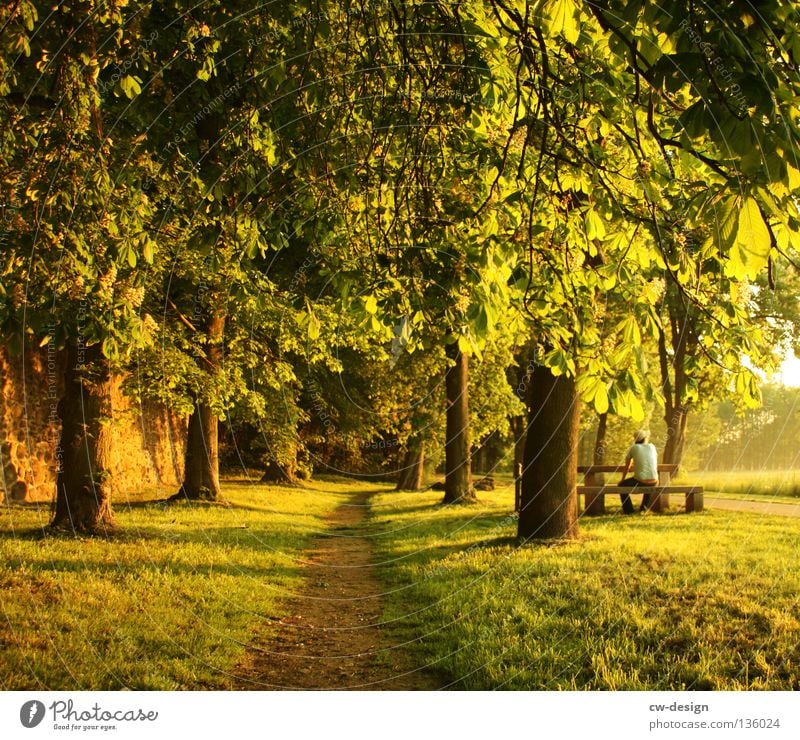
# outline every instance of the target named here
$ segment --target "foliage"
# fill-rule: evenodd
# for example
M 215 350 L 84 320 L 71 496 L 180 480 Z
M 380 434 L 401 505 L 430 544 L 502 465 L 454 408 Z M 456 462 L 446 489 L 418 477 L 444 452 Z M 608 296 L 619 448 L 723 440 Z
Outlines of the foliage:
M 6 241 L 0 293 L 0 327 L 13 349 L 20 350 L 24 336 L 61 348 L 67 343 L 89 346 L 101 343 L 106 358 L 123 364 L 132 349 L 147 339 L 148 327 L 137 311 L 143 299 L 149 266 L 159 249 L 149 228 L 155 205 L 140 186 L 144 173 L 155 173 L 153 152 L 131 153 L 132 130 L 112 126 L 128 99 L 111 91 L 104 102 L 100 77 L 114 69 L 127 48 L 141 39 L 129 16 L 137 9 L 114 7 L 101 9 L 93 2 L 82 3 L 80 8 L 61 5 L 53 12 L 37 3 L 18 3 L 4 13 L 2 105 L 2 200 L 8 205 L 2 227 Z M 86 13 L 92 17 L 92 23 L 83 23 Z
M 182 413 L 201 403 L 221 416 L 261 427 L 274 456 L 287 461 L 306 443 L 347 447 L 315 429 L 312 381 L 320 383 L 344 433 L 402 438 L 414 425 L 383 395 L 384 417 L 346 419 L 329 382 L 341 369 L 336 349 L 356 353 L 348 382 L 361 396 L 378 395 L 358 373 L 375 369 L 369 342 L 420 354 L 424 366 L 445 343 L 472 355 L 493 354 L 487 368 L 511 363 L 504 347 L 531 338 L 537 362 L 577 378 L 578 393 L 596 410 L 644 421 L 652 403 L 663 404 L 666 417 L 700 406 L 721 388 L 752 408 L 760 401 L 754 366 L 769 369 L 778 347 L 792 342 L 797 311 L 787 270 L 797 265 L 798 116 L 797 15 L 789 0 L 760 3 L 758 13 L 733 2 L 716 9 L 681 0 L 669 11 L 644 0 L 540 0 L 370 5 L 309 0 L 257 10 L 242 1 L 204 3 L 202 11 L 179 0 L 51 7 L 24 0 L 3 11 L 0 159 L 5 253 L 0 278 L 0 332 L 18 350 L 24 335 L 40 343 L 99 345 L 118 371 L 137 366 L 131 392 L 157 396 Z M 478 436 L 505 425 L 499 409 L 513 400 L 500 382 L 492 386 L 492 413 L 476 416 Z M 206 324 L 211 313 L 225 319 L 224 339 L 213 337 Z M 655 344 L 663 377 L 653 376 Z

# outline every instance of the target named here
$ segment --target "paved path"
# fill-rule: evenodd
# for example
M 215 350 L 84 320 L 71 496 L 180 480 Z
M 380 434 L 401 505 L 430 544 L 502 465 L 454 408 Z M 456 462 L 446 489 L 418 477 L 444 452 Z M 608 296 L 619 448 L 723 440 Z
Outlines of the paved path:
M 740 500 L 714 497 L 714 495 L 704 494 L 704 503 L 706 507 L 724 510 L 796 517 L 800 517 L 800 502 L 793 504 L 765 501 Z

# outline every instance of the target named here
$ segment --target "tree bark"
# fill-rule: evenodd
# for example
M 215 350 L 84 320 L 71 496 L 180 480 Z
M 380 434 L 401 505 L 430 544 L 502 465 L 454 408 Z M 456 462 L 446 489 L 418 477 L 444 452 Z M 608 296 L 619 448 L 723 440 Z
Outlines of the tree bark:
M 524 463 L 524 454 L 525 448 L 527 420 L 525 416 L 514 417 L 511 421 L 511 427 L 514 437 L 514 471 L 518 471 Z
M 446 355 L 456 363 L 448 369 L 446 376 L 446 395 L 447 401 L 445 459 L 445 503 L 458 503 L 474 502 L 476 499 L 472 484 L 470 453 L 468 393 L 468 357 L 459 350 L 457 342 L 446 347 Z
M 216 500 L 221 494 L 219 485 L 218 418 L 207 404 L 198 401 L 189 419 L 185 461 L 184 479 L 180 490 L 174 498 L 186 498 L 194 500 Z
M 185 460 L 184 479 L 180 489 L 172 499 L 187 498 L 193 500 L 216 500 L 221 497 L 219 482 L 219 470 L 218 417 L 206 401 L 198 397 L 189 421 Z M 206 325 L 205 354 L 211 373 L 217 372 L 221 365 L 223 357 L 222 345 L 225 319 L 224 315 L 212 313 L 207 316 Z
M 604 465 L 606 446 L 607 422 L 608 413 L 601 413 L 598 418 L 598 423 L 593 454 L 593 465 L 600 466 Z
M 667 437 L 662 457 L 663 463 L 680 465 L 684 447 L 688 416 L 688 407 L 681 402 L 687 383 L 683 364 L 684 358 L 683 352 L 679 353 L 676 360 L 672 365 L 672 372 L 674 372 L 674 384 L 671 377 L 671 367 L 666 347 L 666 338 L 663 330 L 659 332 L 659 356 L 661 372 L 662 386 L 664 392 L 665 404 L 664 419 L 667 433 Z M 683 349 L 679 342 L 678 348 Z
M 662 327 L 659 331 L 658 342 L 659 360 L 663 392 L 665 400 L 665 413 L 664 418 L 667 431 L 667 439 L 662 459 L 664 463 L 681 465 L 686 435 L 689 406 L 686 401 L 688 385 L 687 370 L 687 361 L 697 355 L 698 338 L 694 329 L 695 319 L 692 311 L 678 291 L 674 289 L 671 280 L 668 284 L 667 305 L 669 312 L 669 320 L 672 357 L 668 354 L 666 333 Z
M 600 466 L 604 465 L 605 459 L 608 412 L 598 415 L 598 423 L 593 454 L 593 465 Z M 604 474 L 600 473 L 596 473 L 591 476 L 592 481 L 591 485 L 603 485 L 605 480 Z
M 86 348 L 82 344 L 68 347 L 64 394 L 57 407 L 61 421 L 61 435 L 56 455 L 58 462 L 56 502 L 52 526 L 83 533 L 97 533 L 106 531 L 115 524 L 111 507 L 112 491 L 112 435 L 109 423 L 112 417 L 111 373 L 108 361 L 103 355 L 99 344 Z
M 500 439 L 499 431 L 495 430 L 484 439 L 485 461 L 485 468 L 484 472 L 492 476 L 501 458 Z
M 420 490 L 423 486 L 424 462 L 424 442 L 411 442 L 405 454 L 396 490 L 408 490 L 413 491 Z
M 567 539 L 578 535 L 578 511 L 576 489 L 579 429 L 579 402 L 574 379 L 563 376 L 554 376 L 548 367 L 536 366 L 530 384 L 530 421 L 526 440 L 518 531 L 520 539 Z
M 685 445 L 688 417 L 688 409 L 684 406 L 675 406 L 669 403 L 665 415 L 665 420 L 667 431 L 667 440 L 665 445 L 662 459 L 664 463 L 669 464 L 681 465 Z
M 602 466 L 605 460 L 607 425 L 607 412 L 599 415 L 598 420 L 598 424 L 593 452 L 592 464 L 596 466 Z M 584 503 L 584 513 L 587 515 L 600 515 L 605 514 L 605 508 L 604 497 L 593 495 L 586 495 Z M 590 473 L 585 476 L 584 481 L 586 485 L 592 486 L 603 485 L 605 480 L 605 475 L 602 473 Z
M 487 470 L 485 441 L 479 444 L 472 452 L 471 457 L 471 464 L 472 472 L 476 474 L 484 474 Z

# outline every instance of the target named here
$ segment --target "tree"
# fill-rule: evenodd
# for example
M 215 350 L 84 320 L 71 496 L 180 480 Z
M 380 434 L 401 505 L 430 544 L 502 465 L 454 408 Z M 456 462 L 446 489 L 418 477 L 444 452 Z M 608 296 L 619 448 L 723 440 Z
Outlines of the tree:
M 312 120 L 319 143 L 308 155 L 304 170 L 326 173 L 312 182 L 317 202 L 329 206 L 320 247 L 343 294 L 351 299 L 344 304 L 376 335 L 389 342 L 394 327 L 403 327 L 403 347 L 409 351 L 429 346 L 434 337 L 444 345 L 450 361 L 446 478 L 446 501 L 471 499 L 467 403 L 469 362 L 498 323 L 498 308 L 508 304 L 507 236 L 516 229 L 518 214 L 513 202 L 506 202 L 514 187 L 503 180 L 498 189 L 493 170 L 503 150 L 491 135 L 491 127 L 508 115 L 507 101 L 498 99 L 495 106 L 484 102 L 487 80 L 483 72 L 483 41 L 464 31 L 457 15 L 440 6 L 392 7 L 390 14 L 326 11 L 324 24 L 340 43 L 320 49 L 303 67 L 318 72 L 300 108 L 313 109 L 320 97 L 330 103 L 326 110 L 316 112 Z M 344 158 L 355 165 L 332 172 L 327 163 Z M 368 289 L 350 293 L 353 285 L 363 286 L 366 279 Z M 344 87 L 338 80 L 352 80 Z
M 148 335 L 148 327 L 136 311 L 142 300 L 144 275 L 158 250 L 146 227 L 154 207 L 139 184 L 152 169 L 151 157 L 129 158 L 133 136 L 130 129 L 118 122 L 124 116 L 129 80 L 123 76 L 113 89 L 100 84 L 101 73 L 116 68 L 117 61 L 138 38 L 131 22 L 137 8 L 109 8 L 90 1 L 75 7 L 59 6 L 55 11 L 36 2 L 18 2 L 4 10 L 2 45 L 2 155 L 4 201 L 13 204 L 12 215 L 4 225 L 9 236 L 2 276 L 4 304 L 0 313 L 2 333 L 18 351 L 25 342 L 50 343 L 68 355 L 64 395 L 58 404 L 62 424 L 54 524 L 83 532 L 103 531 L 113 524 L 110 469 L 113 452 L 109 440 L 111 374 Z
M 264 71 L 275 59 L 258 54 L 252 41 L 276 30 L 286 31 L 289 18 L 255 13 L 244 3 L 206 3 L 201 18 L 178 3 L 155 3 L 143 19 L 143 31 L 155 40 L 134 62 L 137 80 L 149 90 L 133 102 L 146 132 L 142 146 L 159 153 L 160 169 L 171 176 L 170 187 L 153 186 L 159 207 L 159 229 L 171 247 L 160 276 L 164 283 L 151 296 L 152 311 L 161 302 L 162 325 L 159 344 L 170 360 L 154 351 L 140 355 L 141 376 L 147 380 L 139 392 L 159 396 L 189 416 L 184 480 L 177 497 L 216 499 L 220 494 L 218 478 L 218 439 L 220 423 L 237 417 L 251 423 L 276 424 L 275 409 L 266 409 L 283 385 L 287 391 L 298 387 L 292 363 L 280 357 L 282 352 L 299 345 L 296 335 L 302 328 L 298 313 L 308 322 L 304 298 L 298 310 L 291 273 L 270 270 L 279 252 L 299 245 L 288 235 L 287 220 L 304 215 L 294 204 L 287 204 L 283 192 L 291 173 L 289 153 L 275 134 L 276 120 L 265 114 L 274 92 Z M 280 420 L 291 429 L 272 436 L 271 464 L 280 468 L 289 480 L 293 479 L 297 446 L 296 426 L 302 414 L 293 397 L 288 414 Z M 288 322 L 291 338 L 280 336 L 282 321 Z
M 518 535 L 522 540 L 571 538 L 577 534 L 577 522 L 576 469 L 574 452 L 577 448 L 580 408 L 574 379 L 565 375 L 555 376 L 550 368 L 538 366 L 534 369 L 530 390 L 531 413 L 526 437 L 525 464 L 523 471 L 523 500 L 519 515 Z M 562 491 L 570 491 L 572 495 L 564 496 Z
M 604 361 L 588 353 L 597 336 L 586 308 L 592 283 L 608 290 L 628 290 L 644 310 L 644 329 L 653 337 L 659 326 L 658 295 L 649 295 L 636 271 L 654 264 L 670 274 L 689 305 L 709 311 L 695 280 L 697 261 L 684 243 L 676 254 L 664 248 L 662 202 L 674 199 L 684 186 L 706 188 L 693 203 L 689 225 L 701 222 L 705 210 L 724 202 L 721 237 L 705 243 L 702 259 L 715 259 L 731 285 L 728 306 L 736 303 L 737 284 L 752 278 L 767 266 L 771 248 L 785 250 L 798 222 L 773 206 L 776 197 L 788 206 L 790 171 L 747 155 L 739 140 L 768 142 L 778 151 L 793 152 L 797 138 L 770 123 L 777 107 L 793 115 L 755 84 L 751 108 L 744 114 L 732 106 L 727 91 L 720 87 L 718 66 L 708 75 L 706 49 L 686 49 L 698 43 L 690 33 L 681 33 L 681 18 L 726 42 L 738 29 L 749 51 L 735 60 L 740 70 L 761 80 L 779 74 L 794 100 L 797 81 L 788 78 L 786 60 L 775 38 L 796 21 L 786 3 L 776 3 L 754 24 L 753 15 L 730 7 L 716 17 L 688 2 L 682 13 L 666 13 L 654 3 L 616 2 L 585 5 L 567 1 L 521 6 L 491 3 L 500 35 L 509 34 L 518 43 L 508 46 L 525 76 L 516 75 L 518 93 L 525 92 L 516 125 L 527 129 L 526 142 L 535 153 L 524 170 L 533 202 L 529 209 L 529 305 L 533 305 L 545 364 L 559 373 L 585 374 L 579 390 L 603 413 L 611 401 Z M 750 389 L 752 380 L 740 366 L 735 342 L 726 341 L 717 347 L 721 364 L 737 374 L 738 382 Z M 620 321 L 629 354 L 642 331 L 635 316 Z M 564 301 L 579 313 L 561 322 L 575 331 L 546 330 L 553 316 L 564 315 Z M 543 248 L 542 242 L 556 237 L 566 255 Z M 545 265 L 551 279 L 543 284 L 534 271 Z M 473 21 L 490 34 L 478 10 L 472 9 Z M 741 134 L 732 154 L 725 140 Z M 746 182 L 745 194 L 736 192 L 732 184 Z M 746 325 L 737 314 L 734 335 Z M 561 497 L 565 502 L 573 492 L 562 486 Z M 572 531 L 571 523 L 565 523 L 564 535 Z

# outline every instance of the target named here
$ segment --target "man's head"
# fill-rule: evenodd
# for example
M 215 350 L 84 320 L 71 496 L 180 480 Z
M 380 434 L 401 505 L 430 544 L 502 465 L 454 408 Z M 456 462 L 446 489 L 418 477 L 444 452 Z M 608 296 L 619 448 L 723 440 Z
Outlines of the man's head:
M 643 429 L 639 429 L 634 433 L 634 437 L 635 443 L 647 443 L 649 436 L 649 432 Z

